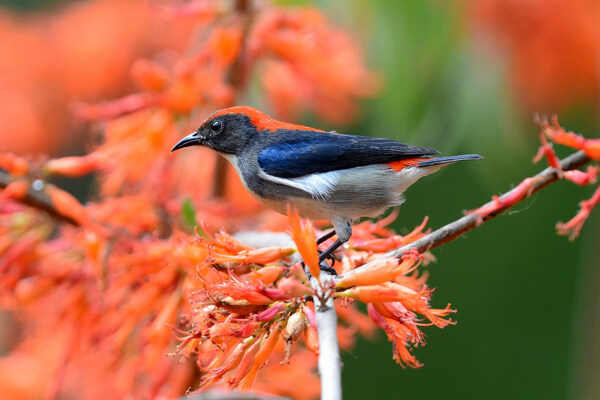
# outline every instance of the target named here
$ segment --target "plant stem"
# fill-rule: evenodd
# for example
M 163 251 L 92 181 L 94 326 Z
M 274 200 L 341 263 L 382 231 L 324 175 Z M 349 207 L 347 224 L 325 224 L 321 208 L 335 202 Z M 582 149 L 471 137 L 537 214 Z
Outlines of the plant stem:
M 318 294 L 312 297 L 315 304 L 319 343 L 319 353 L 318 368 L 321 380 L 321 400 L 342 400 L 342 394 L 341 369 L 342 366 L 337 335 L 337 314 L 334 305 L 334 299 L 331 295 L 331 289 L 324 289 L 332 286 L 334 277 L 323 271 L 320 273 L 321 285 L 315 278 L 311 278 L 311 284 Z
M 237 98 L 239 97 L 239 93 L 245 86 L 247 73 L 246 68 L 246 41 L 252 20 L 252 5 L 250 0 L 236 0 L 235 5 L 236 14 L 242 19 L 243 29 L 243 33 L 241 41 L 240 49 L 235 60 L 227 72 L 227 76 L 226 81 L 235 89 L 235 98 Z M 216 159 L 212 193 L 214 197 L 225 197 L 227 179 L 229 164 L 230 163 L 220 156 Z M 226 106 L 230 107 L 236 103 L 234 98 L 233 103 Z
M 529 197 L 534 193 L 540 190 L 550 184 L 560 179 L 560 171 L 549 167 L 532 177 L 532 184 L 528 191 L 520 196 L 515 196 L 520 187 L 516 187 L 498 198 L 483 205 L 480 209 L 489 208 L 494 210 L 483 215 L 473 212 L 470 213 L 457 220 L 442 227 L 422 238 L 385 254 L 381 257 L 400 257 L 407 252 L 414 248 L 422 253 L 430 250 L 455 239 L 485 222 L 496 217 L 508 209 Z M 560 163 L 563 171 L 576 169 L 591 161 L 581 150 L 561 160 Z M 369 268 L 370 262 L 356 269 L 339 276 L 337 279 L 352 275 L 361 269 Z M 508 199 L 514 199 L 509 202 Z
M 20 202 L 32 207 L 46 212 L 56 219 L 78 226 L 79 226 L 79 223 L 68 216 L 61 214 L 54 206 L 50 198 L 45 194 L 43 190 L 36 190 L 30 185 L 24 198 L 20 199 Z M 3 189 L 13 181 L 13 178 L 8 174 L 0 170 L 0 189 Z

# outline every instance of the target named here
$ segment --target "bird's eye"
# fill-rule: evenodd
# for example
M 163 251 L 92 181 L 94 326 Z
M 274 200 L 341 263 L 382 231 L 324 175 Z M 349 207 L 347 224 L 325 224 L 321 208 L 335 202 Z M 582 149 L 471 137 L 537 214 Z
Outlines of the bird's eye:
M 211 122 L 210 127 L 211 130 L 216 133 L 221 131 L 223 127 L 223 126 L 222 122 L 218 120 L 215 120 Z

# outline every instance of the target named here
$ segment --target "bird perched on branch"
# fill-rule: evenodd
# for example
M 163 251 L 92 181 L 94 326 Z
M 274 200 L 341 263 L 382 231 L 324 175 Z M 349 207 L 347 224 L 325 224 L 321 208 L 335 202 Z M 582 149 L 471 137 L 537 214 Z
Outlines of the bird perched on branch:
M 190 146 L 200 145 L 213 149 L 228 160 L 235 168 L 246 188 L 264 205 L 285 215 L 288 204 L 296 208 L 301 216 L 312 219 L 323 219 L 331 221 L 335 229 L 317 240 L 318 245 L 336 234 L 338 239 L 320 255 L 320 262 L 329 257 L 336 249 L 349 240 L 352 233 L 351 222 L 360 217 L 376 217 L 390 207 L 399 205 L 404 202 L 403 192 L 420 178 L 436 171 L 445 165 L 460 161 L 482 159 L 479 155 L 473 154 L 442 157 L 435 157 L 437 150 L 412 146 L 388 139 L 340 134 L 277 121 L 251 107 L 239 106 L 217 111 L 210 115 L 195 132 L 183 138 L 173 147 L 172 151 Z

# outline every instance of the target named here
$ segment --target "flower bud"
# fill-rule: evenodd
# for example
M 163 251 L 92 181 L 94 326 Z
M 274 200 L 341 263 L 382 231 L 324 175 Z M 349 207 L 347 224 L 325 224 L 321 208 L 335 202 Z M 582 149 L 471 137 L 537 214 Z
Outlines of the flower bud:
M 284 339 L 288 342 L 295 341 L 304 330 L 307 325 L 307 322 L 303 312 L 300 310 L 290 316 L 287 322 L 287 324 L 282 334 Z

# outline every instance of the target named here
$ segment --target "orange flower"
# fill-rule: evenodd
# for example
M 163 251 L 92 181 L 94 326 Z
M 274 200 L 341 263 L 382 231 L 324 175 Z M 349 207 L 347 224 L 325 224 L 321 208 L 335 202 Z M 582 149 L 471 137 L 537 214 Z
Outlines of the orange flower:
M 66 225 L 56 230 L 57 222 L 32 209 L 0 197 L 0 298 L 11 313 L 21 316 L 24 334 L 33 338 L 20 344 L 30 360 L 44 360 L 45 374 L 20 372 L 31 387 L 49 388 L 46 393 L 34 393 L 35 397 L 120 398 L 176 398 L 192 384 L 201 391 L 217 384 L 244 389 L 256 388 L 303 400 L 318 397 L 319 387 L 316 367 L 318 344 L 315 310 L 307 298 L 314 295 L 304 267 L 289 256 L 299 251 L 313 277 L 320 274 L 314 227 L 290 210 L 289 223 L 298 250 L 286 247 L 252 248 L 226 233 L 258 229 L 285 229 L 286 220 L 257 210 L 239 180 L 227 179 L 224 198 L 212 199 L 215 155 L 200 151 L 175 157 L 168 153 L 176 139 L 196 128 L 198 117 L 246 97 L 248 79 L 259 76 L 272 100 L 285 99 L 274 107 L 293 116 L 308 109 L 329 119 L 345 121 L 355 113 L 357 100 L 375 92 L 377 78 L 364 67 L 359 48 L 344 31 L 332 28 L 320 12 L 309 9 L 284 9 L 259 1 L 248 12 L 211 0 L 194 1 L 162 12 L 178 19 L 171 27 L 150 23 L 151 12 L 113 0 L 95 0 L 66 10 L 67 17 L 39 27 L 38 37 L 58 32 L 61 60 L 78 59 L 76 63 L 51 66 L 67 78 L 60 88 L 64 93 L 41 99 L 67 101 L 78 93 L 88 102 L 106 90 L 120 94 L 127 68 L 138 91 L 108 102 L 79 106 L 79 115 L 97 120 L 92 151 L 83 157 L 65 157 L 37 163 L 13 155 L 0 155 L 0 167 L 19 179 L 4 190 L 4 194 L 22 195 L 26 184 L 46 174 L 80 176 L 94 171 L 97 181 L 89 203 L 83 204 L 67 193 L 49 184 L 44 191 L 57 211 L 83 227 Z M 420 334 L 412 329 L 417 312 L 441 327 L 451 309 L 431 309 L 424 276 L 405 276 L 414 266 L 404 260 L 378 264 L 353 283 L 395 292 L 406 314 L 386 313 L 391 333 L 403 343 Z M 21 62 L 15 70 L 26 84 L 23 96 L 13 92 L 8 103 L 8 122 L 20 132 L 44 131 L 37 143 L 59 142 L 53 133 L 66 126 L 60 104 L 51 100 L 42 114 L 30 103 L 41 96 L 28 96 L 32 90 L 41 93 L 40 81 L 48 72 L 23 70 L 39 64 Z M 375 223 L 361 223 L 354 237 L 369 253 L 343 248 L 344 272 L 375 258 L 384 248 L 417 238 L 425 226 L 402 238 L 386 227 L 394 215 Z M 344 347 L 353 343 L 357 331 L 368 336 L 374 325 L 346 298 L 336 300 L 340 315 L 339 338 Z M 127 47 L 110 45 L 116 38 L 152 49 L 175 43 L 157 56 L 139 53 L 142 59 L 129 68 L 132 58 L 119 53 Z M 110 19 L 80 18 L 97 10 L 100 17 L 113 13 L 119 22 L 137 15 L 136 24 L 123 24 L 108 37 L 94 35 Z M 186 44 L 177 32 L 186 32 L 187 21 L 200 24 L 198 33 Z M 47 55 L 54 52 L 41 43 L 24 47 L 24 53 Z M 134 40 L 140 32 L 160 31 L 157 43 Z M 175 346 L 174 340 L 180 340 L 175 352 L 184 366 L 162 356 Z M 0 389 L 10 386 L 13 375 L 0 373 Z M 20 28 L 15 23 L 6 39 L 19 39 Z M 121 89 L 102 88 L 116 77 Z M 111 57 L 102 52 L 89 53 L 90 49 L 111 49 Z M 328 286 L 328 292 L 345 290 Z
M 44 191 L 49 197 L 56 210 L 61 214 L 75 221 L 81 225 L 86 227 L 98 234 L 102 236 L 108 236 L 108 231 L 104 228 L 93 221 L 84 206 L 82 206 L 77 199 L 67 192 L 56 187 L 56 186 L 46 183 Z
M 264 311 L 259 313 L 253 318 L 257 321 L 264 322 L 273 320 L 279 313 L 286 309 L 287 304 L 283 302 L 277 302 L 270 305 L 268 309 Z
M 98 167 L 98 161 L 96 158 L 94 153 L 80 157 L 65 157 L 56 159 L 52 159 L 45 163 L 43 168 L 46 173 L 51 174 L 56 174 L 71 177 L 79 177 L 95 171 Z
M 17 180 L 8 184 L 0 193 L 0 199 L 9 199 L 20 200 L 24 199 L 29 189 L 29 183 L 23 180 Z
M 420 258 L 419 254 L 415 251 L 402 256 L 402 263 L 396 258 L 380 258 L 364 266 L 355 272 L 344 277 L 336 283 L 335 287 L 344 288 L 354 286 L 360 286 L 377 285 L 385 282 L 394 280 L 398 276 L 408 274 L 418 267 Z
M 356 299 L 365 303 L 382 302 L 405 301 L 412 299 L 419 298 L 430 293 L 427 291 L 420 293 L 416 292 L 401 285 L 388 283 L 386 286 L 381 285 L 365 286 L 356 287 L 335 293 L 336 297 L 344 296 Z
M 315 356 L 308 350 L 304 349 L 291 355 L 287 363 L 283 364 L 279 354 L 268 367 L 259 371 L 257 375 L 253 386 L 254 390 L 265 391 L 298 400 L 312 400 L 320 397 L 320 381 L 317 375 L 312 372 L 316 369 Z M 290 380 L 290 375 L 295 378 Z
M 255 361 L 256 356 L 261 347 L 261 344 L 259 340 L 256 340 L 245 353 L 240 363 L 232 377 L 227 380 L 228 385 L 233 388 L 237 387 L 241 380 L 245 378 L 252 369 Z
M 340 123 L 348 120 L 357 114 L 356 99 L 372 96 L 380 87 L 377 77 L 363 65 L 362 56 L 354 41 L 342 30 L 333 28 L 318 10 L 305 7 L 291 10 L 273 9 L 262 14 L 256 24 L 249 39 L 251 51 L 255 58 L 269 57 L 264 65 L 261 74 L 264 86 L 276 112 L 289 118 L 297 116 L 301 106 L 309 109 L 324 119 Z
M 318 334 L 315 328 L 308 324 L 307 324 L 304 330 L 304 342 L 306 346 L 311 352 L 317 356 L 319 355 L 319 347 Z
M 347 304 L 343 305 L 337 302 L 336 307 L 336 311 L 340 319 L 344 321 L 349 326 L 354 328 L 362 335 L 368 338 L 373 338 L 375 333 L 376 328 L 371 319 L 361 311 L 351 304 Z
M 156 176 L 160 176 L 158 167 L 161 160 L 167 157 L 173 139 L 177 136 L 173 123 L 173 116 L 163 109 L 151 109 L 122 117 L 112 120 L 106 125 L 105 142 L 95 150 L 96 156 L 106 173 L 102 182 L 102 193 L 109 196 L 122 192 L 124 186 L 133 184 L 147 179 L 151 168 L 157 169 Z
M 413 231 L 408 234 L 403 236 L 399 235 L 391 235 L 385 238 L 367 239 L 360 239 L 352 240 L 352 247 L 357 250 L 369 251 L 378 253 L 390 251 L 405 245 L 419 239 L 427 234 L 427 231 L 423 231 L 428 221 L 428 217 L 425 217 L 422 223 L 413 229 Z M 377 229 L 371 225 L 367 228 L 366 226 L 357 228 L 354 236 L 358 238 L 366 234 L 365 230 Z M 390 222 L 381 219 L 380 224 L 386 224 Z M 383 231 L 384 233 L 390 233 Z
M 265 266 L 255 270 L 243 276 L 244 280 L 245 279 L 250 283 L 258 281 L 261 283 L 266 285 L 274 283 L 280 276 L 284 270 L 284 267 L 280 266 Z
M 29 166 L 26 159 L 15 155 L 11 153 L 0 153 L 0 167 L 6 170 L 15 177 L 19 177 L 25 175 L 29 170 Z
M 277 288 L 282 291 L 283 295 L 289 298 L 301 298 L 305 296 L 309 296 L 314 294 L 314 290 L 309 286 L 300 282 L 295 278 L 281 278 L 277 283 Z
M 320 275 L 319 257 L 314 229 L 310 221 L 299 219 L 298 211 L 288 206 L 288 216 L 292 232 L 292 237 L 301 255 L 304 262 L 308 267 L 311 275 L 318 279 Z
M 154 94 L 148 93 L 136 93 L 111 101 L 107 101 L 97 104 L 92 104 L 80 103 L 76 105 L 75 112 L 80 118 L 90 120 L 107 120 L 146 109 L 152 106 L 158 105 L 160 98 Z
M 599 170 L 599 166 L 596 165 L 592 166 L 588 166 L 585 172 L 578 170 L 563 171 L 563 177 L 568 180 L 578 185 L 582 186 L 591 184 L 596 183 Z
M 206 23 L 210 22 L 217 14 L 219 10 L 218 7 L 218 2 L 213 0 L 193 0 L 175 6 L 163 7 L 159 8 L 159 13 L 165 17 L 177 19 L 188 18 L 196 19 Z M 157 7 L 157 4 L 153 4 L 154 7 Z
M 571 132 L 566 132 L 559 124 L 557 116 L 553 115 L 551 119 L 551 125 L 545 118 L 537 122 L 541 132 L 553 142 L 579 150 L 583 150 L 586 155 L 592 159 L 596 160 L 600 160 L 600 139 L 586 139 L 582 136 Z
M 248 348 L 252 345 L 256 345 L 254 338 L 249 338 L 240 343 L 229 352 L 226 359 L 220 367 L 211 370 L 203 377 L 199 389 L 195 392 L 199 392 L 203 391 L 214 383 L 222 378 L 225 374 L 238 366 L 244 357 Z
M 290 273 L 297 279 L 301 282 L 305 284 L 308 283 L 308 276 L 307 276 L 305 271 L 302 267 L 300 263 L 296 263 L 289 268 Z
M 281 325 L 277 323 L 268 334 L 267 339 L 264 335 L 260 340 L 260 348 L 254 357 L 254 361 L 249 372 L 246 375 L 239 383 L 239 388 L 242 390 L 248 390 L 251 386 L 260 367 L 262 367 L 267 361 L 269 357 L 273 352 L 277 344 L 280 337 Z
M 600 187 L 597 187 L 592 196 L 589 200 L 585 200 L 580 203 L 580 210 L 575 217 L 566 223 L 558 223 L 556 227 L 558 234 L 567 236 L 572 240 L 578 236 L 592 209 L 600 203 Z
M 214 251 L 210 253 L 210 258 L 211 262 L 218 263 L 228 262 L 249 263 L 266 264 L 274 262 L 290 256 L 292 254 L 296 252 L 297 249 L 280 247 L 266 247 L 264 248 L 249 250 L 244 250 L 235 255 L 221 254 Z
M 164 90 L 169 82 L 169 73 L 166 68 L 159 64 L 150 60 L 141 59 L 134 62 L 131 68 L 131 74 L 132 78 L 138 87 L 143 91 L 154 91 L 156 92 Z
M 217 300 L 229 298 L 237 300 L 244 300 L 253 305 L 268 305 L 274 302 L 274 300 L 278 300 L 277 296 L 275 298 L 266 295 L 265 290 L 258 289 L 253 286 L 239 283 L 227 283 L 229 284 L 215 285 L 211 290 L 211 295 Z
M 597 57 L 600 47 L 600 16 L 598 12 L 596 0 L 578 0 L 571 2 L 567 10 L 561 0 L 531 0 L 526 2 L 515 0 L 476 0 L 468 2 L 473 36 L 496 39 L 507 57 L 509 70 L 515 93 L 519 94 L 517 99 L 529 110 L 542 111 L 554 111 L 576 104 L 593 103 L 597 101 L 600 86 L 598 73 L 599 61 Z
M 246 338 L 255 334 L 259 329 L 261 325 L 257 322 L 250 322 L 240 323 L 221 322 L 214 325 L 209 329 L 211 341 L 216 344 L 222 343 L 229 340 L 233 337 L 240 338 Z
M 389 340 L 393 342 L 394 346 L 393 352 L 394 354 L 394 360 L 404 368 L 407 365 L 414 368 L 418 368 L 423 366 L 406 348 L 410 341 L 415 341 L 419 342 L 423 339 L 419 337 L 414 337 L 407 328 L 395 321 L 389 320 L 386 319 L 377 312 L 372 304 L 368 304 L 367 308 L 369 316 L 373 319 L 373 321 L 383 329 L 388 337 Z

